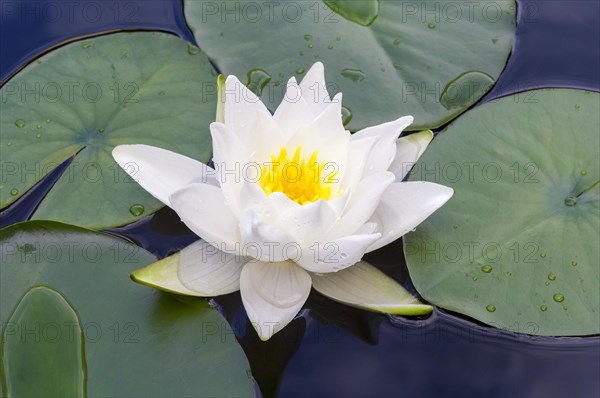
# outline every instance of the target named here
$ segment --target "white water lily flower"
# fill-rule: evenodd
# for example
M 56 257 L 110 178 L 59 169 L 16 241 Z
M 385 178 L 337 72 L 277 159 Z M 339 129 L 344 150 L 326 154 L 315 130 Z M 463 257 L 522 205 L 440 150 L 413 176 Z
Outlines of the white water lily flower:
M 432 139 L 431 131 L 397 138 L 414 119 L 408 116 L 351 134 L 342 126 L 341 93 L 330 99 L 325 85 L 323 64 L 316 62 L 299 85 L 293 77 L 288 82 L 285 98 L 273 116 L 253 93 L 232 76 L 228 77 L 221 92 L 226 98 L 215 123 L 211 124 L 214 168 L 170 151 L 144 145 L 120 145 L 113 150 L 113 157 L 127 172 L 131 163 L 137 164 L 133 178 L 152 195 L 176 211 L 186 225 L 204 240 L 193 244 L 180 252 L 132 275 L 140 282 L 178 293 L 210 297 L 240 290 L 245 309 L 260 337 L 265 341 L 292 320 L 306 301 L 312 286 L 323 294 L 355 306 L 388 313 L 409 314 L 430 311 L 430 307 L 420 304 L 392 280 L 361 260 L 364 254 L 384 246 L 410 231 L 450 199 L 453 189 L 428 182 L 401 182 Z

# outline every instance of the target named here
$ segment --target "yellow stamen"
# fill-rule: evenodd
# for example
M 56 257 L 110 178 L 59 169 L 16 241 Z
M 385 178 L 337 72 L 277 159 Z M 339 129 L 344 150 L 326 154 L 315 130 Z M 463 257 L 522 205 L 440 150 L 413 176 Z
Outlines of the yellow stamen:
M 283 146 L 278 155 L 271 155 L 271 163 L 263 165 L 258 183 L 267 195 L 276 192 L 281 192 L 296 202 L 302 205 L 316 201 L 320 199 L 328 200 L 338 196 L 343 192 L 334 186 L 338 170 L 332 172 L 323 177 L 325 166 L 334 164 L 325 163 L 321 164 L 317 163 L 317 150 L 312 153 L 308 161 L 302 155 L 301 146 L 298 145 L 291 160 Z

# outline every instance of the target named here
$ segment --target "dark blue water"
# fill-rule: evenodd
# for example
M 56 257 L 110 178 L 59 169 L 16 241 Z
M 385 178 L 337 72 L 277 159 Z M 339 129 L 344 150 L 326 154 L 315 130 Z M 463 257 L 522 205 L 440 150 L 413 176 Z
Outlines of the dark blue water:
M 250 361 L 253 373 L 266 397 L 278 392 L 281 397 L 375 397 L 600 397 L 600 338 L 564 338 L 536 337 L 490 328 L 471 320 L 437 310 L 427 319 L 394 319 L 340 305 L 313 293 L 300 317 L 266 343 L 260 342 L 248 324 L 238 293 L 220 297 L 216 303 L 231 323 Z M 519 19 L 515 47 L 504 72 L 495 87 L 482 102 L 523 90 L 544 87 L 569 87 L 600 91 L 600 4 L 597 0 L 580 1 L 524 0 L 519 3 Z M 5 81 L 37 54 L 73 37 L 117 29 L 158 29 L 175 33 L 188 40 L 193 39 L 184 22 L 181 2 L 173 0 L 115 1 L 2 1 L 0 7 L 0 80 Z M 168 208 L 130 226 L 109 231 L 131 240 L 161 257 L 180 249 L 197 239 Z M 62 171 L 58 169 L 11 207 L 0 213 L 0 227 L 27 219 Z M 371 261 L 408 288 L 412 289 L 405 263 L 397 263 L 402 258 L 400 241 L 367 256 Z

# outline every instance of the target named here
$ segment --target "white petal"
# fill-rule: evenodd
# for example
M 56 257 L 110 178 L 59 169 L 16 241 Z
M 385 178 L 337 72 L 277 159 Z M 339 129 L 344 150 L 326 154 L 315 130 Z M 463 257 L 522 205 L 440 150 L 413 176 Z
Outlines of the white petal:
M 367 137 L 379 137 L 372 149 L 366 164 L 364 176 L 375 173 L 387 170 L 394 159 L 396 154 L 396 141 L 403 130 L 413 122 L 414 118 L 411 116 L 405 116 L 394 121 L 367 128 L 352 135 L 352 140 L 355 140 Z
M 253 142 L 246 146 L 247 151 L 252 154 L 248 160 L 254 162 L 258 166 L 263 166 L 267 162 L 271 162 L 271 156 L 278 155 L 282 147 L 287 143 L 290 134 L 285 134 L 272 116 L 262 113 L 257 116 L 256 129 L 253 135 Z M 245 176 L 244 166 L 242 166 L 242 172 Z
M 268 340 L 274 334 L 283 328 L 295 317 L 308 297 L 311 287 L 311 278 L 307 273 L 292 262 L 278 263 L 250 262 L 244 266 L 241 275 L 241 297 L 248 316 L 262 341 Z
M 224 124 L 215 122 L 210 125 L 211 134 L 213 143 L 213 161 L 217 174 L 217 178 L 227 202 L 235 215 L 239 217 L 240 209 L 240 201 L 239 197 L 242 184 L 242 167 L 241 163 L 245 161 L 249 158 L 249 153 L 247 149 L 233 131 Z
M 316 62 L 306 74 L 301 83 L 300 88 L 302 92 L 302 96 L 309 105 L 314 115 L 316 116 L 323 112 L 327 106 L 331 101 L 326 85 L 324 73 L 324 65 L 320 62 Z
M 301 128 L 312 123 L 317 116 L 303 97 L 302 92 L 293 76 L 288 82 L 285 96 L 281 103 L 274 114 L 274 119 L 277 123 L 285 136 L 289 138 Z
M 382 236 L 378 233 L 373 234 L 353 235 L 334 240 L 327 242 L 316 242 L 308 247 L 303 247 L 298 258 L 291 258 L 307 271 L 322 273 L 336 272 L 352 265 L 359 261 L 363 256 L 367 248 Z
M 336 273 L 322 274 L 311 274 L 313 286 L 318 292 L 335 300 L 352 306 L 368 310 L 399 315 L 416 315 L 429 314 L 432 310 L 431 306 L 423 304 L 395 281 L 373 266 L 363 261 Z
M 416 162 L 424 152 L 433 138 L 433 131 L 427 130 L 399 138 L 396 143 L 397 149 L 395 159 L 388 169 L 396 175 L 396 181 L 403 181 L 406 176 Z
M 253 139 L 252 134 L 254 130 L 257 116 L 259 112 L 270 114 L 268 110 L 256 95 L 253 93 L 234 76 L 228 76 L 225 85 L 225 97 L 224 114 L 225 124 L 239 137 L 241 141 L 247 144 L 251 143 Z
M 295 238 L 301 246 L 305 242 L 322 240 L 326 234 L 337 220 L 338 215 L 335 209 L 325 200 L 318 200 L 318 201 L 306 204 L 290 210 L 280 215 L 277 224 Z
M 351 134 L 344 128 L 341 117 L 341 94 L 337 94 L 335 98 L 337 100 L 328 105 L 320 115 L 309 125 L 302 128 L 295 134 L 290 139 L 286 144 L 286 147 L 291 154 L 298 146 L 302 147 L 303 154 L 309 157 L 314 151 L 318 151 L 317 161 L 320 163 L 327 163 L 326 167 L 332 167 L 338 170 L 343 170 L 346 164 L 348 152 L 347 148 Z
M 170 200 L 181 219 L 193 232 L 208 242 L 222 250 L 232 253 L 238 252 L 240 239 L 239 226 L 239 221 L 228 206 L 224 196 L 222 190 L 216 187 L 204 184 L 193 184 L 171 195 Z
M 246 211 L 241 215 L 240 222 L 240 230 L 243 243 L 242 252 L 244 255 L 253 257 L 256 259 L 268 262 L 276 262 L 288 260 L 290 255 L 295 255 L 297 244 L 294 237 L 281 228 L 271 223 L 260 221 L 254 211 Z
M 382 237 L 370 247 L 367 252 L 375 250 L 397 239 L 415 228 L 428 217 L 447 202 L 453 196 L 453 189 L 442 185 L 428 182 L 398 182 L 391 185 L 381 197 L 381 201 L 371 221 L 376 222 L 379 226 Z
M 343 190 L 353 189 L 363 177 L 364 171 L 366 167 L 369 156 L 374 145 L 377 141 L 379 137 L 365 137 L 360 139 L 351 139 L 348 145 L 348 158 L 350 160 L 341 174 L 342 183 L 341 185 Z
M 240 276 L 243 266 L 250 260 L 244 257 L 226 253 L 219 250 L 215 247 L 203 241 L 198 241 L 185 248 L 179 254 L 179 258 L 177 271 L 178 279 L 184 287 L 196 293 L 196 295 L 208 297 L 226 294 L 239 290 L 240 286 Z
M 340 237 L 352 234 L 372 216 L 379 203 L 381 197 L 385 191 L 394 181 L 394 175 L 388 171 L 382 173 L 372 174 L 364 179 L 350 192 L 351 196 L 343 216 L 332 228 L 330 232 L 330 237 Z
M 117 145 L 112 152 L 113 158 L 130 176 L 148 192 L 167 206 L 172 207 L 168 196 L 192 183 L 203 183 L 218 186 L 215 170 L 198 161 L 168 150 L 146 145 Z
M 259 221 L 275 224 L 283 213 L 301 207 L 298 203 L 293 201 L 284 194 L 280 192 L 274 192 L 268 196 L 258 184 L 249 182 L 245 182 L 240 192 L 241 210 L 242 214 L 248 211 L 252 211 L 256 216 Z

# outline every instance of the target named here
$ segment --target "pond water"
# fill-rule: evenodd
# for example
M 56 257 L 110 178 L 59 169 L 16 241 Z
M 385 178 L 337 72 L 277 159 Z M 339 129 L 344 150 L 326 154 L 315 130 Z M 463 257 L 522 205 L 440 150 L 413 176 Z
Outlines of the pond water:
M 516 333 L 498 330 L 438 309 L 427 319 L 410 319 L 392 318 L 345 307 L 313 293 L 299 318 L 267 343 L 261 343 L 247 323 L 239 294 L 235 293 L 218 299 L 215 304 L 227 315 L 247 355 L 264 396 L 273 396 L 277 390 L 282 397 L 329 396 L 384 396 L 413 397 L 420 396 L 557 397 L 568 396 L 589 397 L 600 396 L 600 337 L 568 338 L 533 337 L 526 334 L 532 325 L 513 325 Z M 482 102 L 515 92 L 542 87 L 571 87 L 600 91 L 599 1 L 519 1 L 519 19 L 515 46 L 506 68 L 495 87 Z M 37 54 L 73 37 L 116 29 L 157 29 L 175 33 L 188 40 L 194 40 L 184 21 L 181 1 L 145 0 L 80 2 L 64 1 L 3 1 L 0 10 L 0 80 L 5 81 Z M 180 249 L 197 239 L 168 208 L 132 225 L 109 231 L 131 240 L 161 257 Z M 61 172 L 60 167 L 7 210 L 0 213 L 0 228 L 27 219 Z M 413 292 L 401 251 L 403 246 L 398 241 L 368 256 L 367 260 L 378 266 Z

